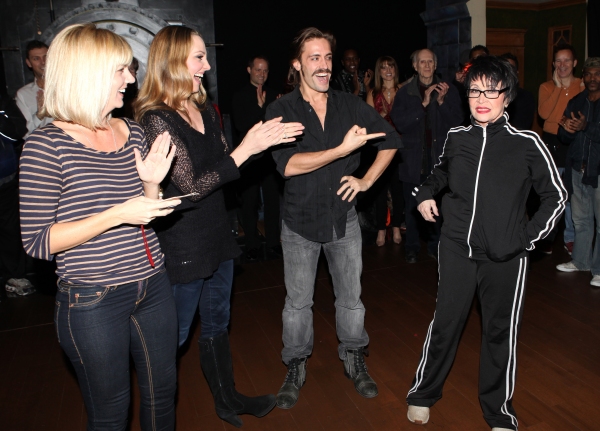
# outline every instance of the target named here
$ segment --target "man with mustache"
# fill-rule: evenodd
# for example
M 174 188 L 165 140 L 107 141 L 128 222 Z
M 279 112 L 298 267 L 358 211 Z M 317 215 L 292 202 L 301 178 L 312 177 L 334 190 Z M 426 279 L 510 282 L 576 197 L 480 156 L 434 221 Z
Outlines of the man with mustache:
M 564 272 L 591 271 L 592 275 L 591 286 L 600 287 L 600 189 L 597 184 L 600 174 L 600 57 L 590 57 L 584 62 L 583 75 L 584 90 L 568 102 L 564 115 L 559 121 L 558 138 L 569 146 L 566 163 L 569 168 L 572 179 L 570 186 L 572 187 L 571 203 L 572 215 L 576 239 L 573 248 L 571 261 L 558 265 L 557 269 Z M 595 245 L 592 244 L 594 233 L 594 220 L 596 233 Z
M 335 43 L 333 35 L 314 28 L 308 28 L 301 31 L 293 42 L 289 78 L 295 85 L 295 90 L 268 105 L 266 119 L 282 116 L 284 122 L 293 121 L 300 122 L 305 126 L 304 135 L 297 137 L 295 144 L 275 148 L 273 154 L 278 170 L 285 180 L 282 230 L 281 234 L 287 295 L 283 312 L 283 343 L 282 358 L 289 370 L 277 397 L 277 406 L 288 409 L 294 406 L 299 396 L 299 391 L 305 381 L 307 358 L 312 352 L 314 338 L 312 309 L 315 280 L 319 256 L 322 248 L 327 259 L 335 296 L 336 328 L 339 340 L 338 355 L 343 362 L 345 375 L 352 380 L 357 391 L 367 399 L 378 395 L 377 385 L 368 373 L 364 358 L 369 339 L 364 326 L 365 308 L 361 300 L 362 240 L 356 211 L 354 207 L 356 195 L 369 189 L 389 164 L 401 142 L 397 133 L 377 112 L 359 98 L 330 88 L 332 59 Z M 352 176 L 360 160 L 358 149 L 368 143 L 378 149 L 377 158 L 362 178 Z

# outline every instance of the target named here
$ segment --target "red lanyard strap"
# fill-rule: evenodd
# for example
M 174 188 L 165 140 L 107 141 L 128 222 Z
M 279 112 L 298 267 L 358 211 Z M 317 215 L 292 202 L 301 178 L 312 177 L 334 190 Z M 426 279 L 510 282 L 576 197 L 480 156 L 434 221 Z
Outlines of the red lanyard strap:
M 148 244 L 145 232 L 145 229 L 143 223 L 141 226 L 141 230 L 145 249 L 148 259 L 153 269 L 155 266 Z

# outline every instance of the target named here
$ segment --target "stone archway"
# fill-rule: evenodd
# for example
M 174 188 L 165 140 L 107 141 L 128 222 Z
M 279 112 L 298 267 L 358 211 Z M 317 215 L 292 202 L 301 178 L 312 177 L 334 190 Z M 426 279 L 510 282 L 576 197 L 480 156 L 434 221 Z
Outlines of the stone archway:
M 149 47 L 154 35 L 162 28 L 168 25 L 166 21 L 134 5 L 123 3 L 94 3 L 83 6 L 57 18 L 43 33 L 40 39 L 49 45 L 56 35 L 64 28 L 70 25 L 92 22 L 99 27 L 108 29 L 125 38 L 132 48 L 134 56 L 139 60 L 138 79 L 140 83 L 144 81 Z

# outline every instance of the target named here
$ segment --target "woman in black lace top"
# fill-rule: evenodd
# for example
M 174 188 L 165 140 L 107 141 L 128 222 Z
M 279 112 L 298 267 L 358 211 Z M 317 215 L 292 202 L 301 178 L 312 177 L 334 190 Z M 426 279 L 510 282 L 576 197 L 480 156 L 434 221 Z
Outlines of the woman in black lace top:
M 239 167 L 251 156 L 277 144 L 293 142 L 304 127 L 299 123 L 282 123 L 280 118 L 255 125 L 233 152 L 224 138 L 216 112 L 207 101 L 201 79 L 210 66 L 207 61 L 205 43 L 197 32 L 182 26 L 170 26 L 162 29 L 155 37 L 150 48 L 147 73 L 136 104 L 136 115 L 150 140 L 167 130 L 177 148 L 171 173 L 163 184 L 164 198 L 186 195 L 177 211 L 155 227 L 165 256 L 167 269 L 172 285 L 177 307 L 180 346 L 186 341 L 195 313 L 198 308 L 201 322 L 200 350 L 202 368 L 214 397 L 216 412 L 220 418 L 238 427 L 243 423 L 237 415 L 247 413 L 260 417 L 268 413 L 275 405 L 274 395 L 247 397 L 235 391 L 227 329 L 230 316 L 230 300 L 233 277 L 233 260 L 240 252 L 229 227 L 222 189 L 223 185 L 239 177 Z

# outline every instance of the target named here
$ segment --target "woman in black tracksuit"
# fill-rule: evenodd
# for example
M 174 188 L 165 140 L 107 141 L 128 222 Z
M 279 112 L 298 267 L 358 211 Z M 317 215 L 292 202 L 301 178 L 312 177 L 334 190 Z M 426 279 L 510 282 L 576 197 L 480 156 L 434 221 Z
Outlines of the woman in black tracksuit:
M 443 385 L 454 359 L 460 336 L 469 312 L 473 297 L 477 292 L 482 312 L 482 343 L 480 361 L 479 397 L 486 421 L 494 431 L 517 429 L 517 420 L 512 404 L 516 371 L 516 346 L 522 313 L 529 251 L 533 250 L 535 242 L 545 237 L 553 228 L 565 206 L 566 193 L 550 154 L 536 133 L 514 129 L 509 123 L 505 109 L 517 93 L 517 75 L 508 62 L 492 56 L 484 56 L 474 60 L 465 81 L 472 118 L 471 126 L 454 128 L 449 131 L 442 156 L 425 183 L 413 192 L 419 204 L 418 209 L 426 220 L 433 221 L 438 214 L 434 196 L 447 186 L 450 191 L 443 197 L 444 221 L 439 247 L 439 286 L 434 318 L 429 327 L 415 378 L 407 397 L 409 421 L 420 424 L 426 423 L 429 417 L 429 408 L 441 398 Z M 540 208 L 529 221 L 526 216 L 525 202 L 532 185 L 542 200 Z

